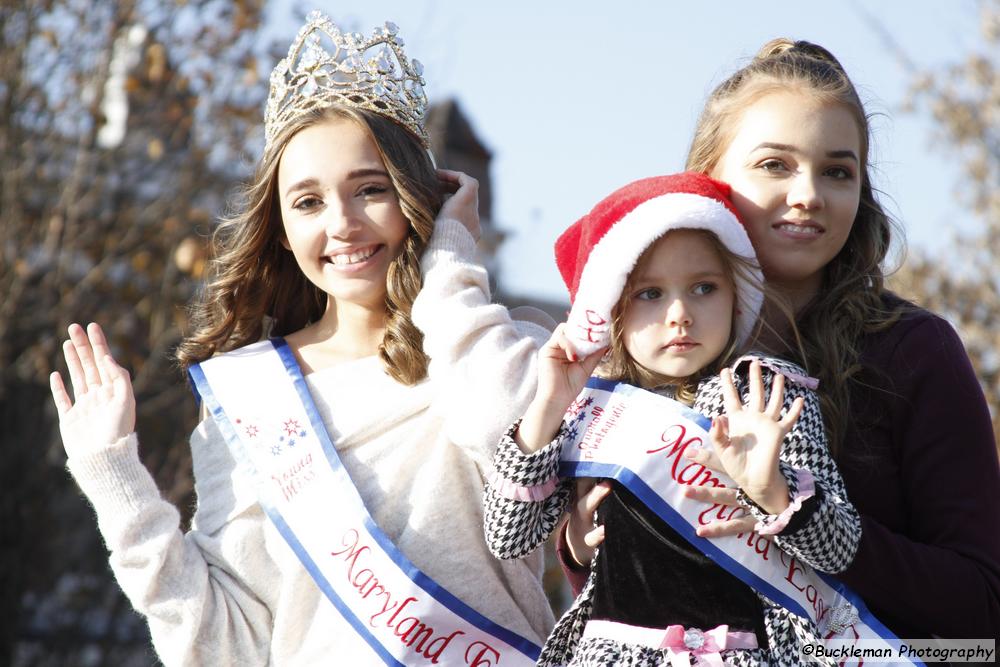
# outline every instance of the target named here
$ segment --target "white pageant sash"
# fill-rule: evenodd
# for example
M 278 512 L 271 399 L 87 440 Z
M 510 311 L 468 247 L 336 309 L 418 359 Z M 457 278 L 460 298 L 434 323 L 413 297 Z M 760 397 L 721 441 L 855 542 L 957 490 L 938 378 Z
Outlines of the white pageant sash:
M 419 570 L 376 525 L 337 454 L 311 396 L 294 355 L 283 338 L 257 343 L 195 365 L 188 371 L 198 391 L 226 439 L 241 470 L 253 476 L 262 508 L 328 599 L 354 630 L 387 665 L 455 665 L 480 667 L 532 665 L 541 649 L 526 639 L 484 617 Z
M 812 569 L 755 532 L 745 535 L 708 539 L 697 536 L 695 529 L 718 518 L 731 518 L 739 508 L 706 504 L 683 496 L 684 485 L 737 487 L 732 479 L 681 456 L 687 447 L 711 446 L 708 432 L 710 420 L 679 402 L 627 384 L 592 377 L 565 415 L 572 430 L 561 451 L 560 476 L 611 478 L 622 484 L 691 544 L 755 590 L 794 613 L 816 623 L 824 639 L 866 640 L 865 647 L 892 649 L 899 656 L 900 640 L 871 614 L 858 595 L 832 577 Z M 921 664 L 901 658 L 902 664 Z

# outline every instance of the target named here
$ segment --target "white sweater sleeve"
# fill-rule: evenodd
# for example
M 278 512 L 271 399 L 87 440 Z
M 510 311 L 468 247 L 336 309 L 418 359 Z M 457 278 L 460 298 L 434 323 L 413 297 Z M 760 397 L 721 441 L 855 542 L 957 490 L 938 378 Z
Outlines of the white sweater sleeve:
M 458 445 L 472 449 L 478 458 L 489 463 L 496 444 L 509 424 L 522 415 L 535 392 L 537 352 L 547 340 L 556 322 L 537 309 L 516 320 L 504 305 L 492 303 L 486 269 L 475 260 L 475 241 L 459 221 L 443 218 L 436 221 L 435 230 L 422 259 L 423 286 L 413 306 L 412 315 L 415 324 L 424 333 L 424 349 L 430 358 L 429 377 L 438 387 L 435 405 L 445 413 L 448 437 Z
M 94 507 L 116 579 L 136 610 L 147 618 L 155 650 L 165 665 L 267 664 L 271 635 L 271 613 L 252 585 L 267 586 L 268 572 L 274 572 L 263 543 L 263 514 L 258 504 L 236 501 L 242 494 L 234 490 L 229 472 L 214 465 L 200 465 L 209 485 L 214 485 L 211 499 L 202 498 L 203 484 L 199 484 L 199 504 L 215 506 L 214 515 L 196 514 L 195 527 L 185 535 L 180 530 L 177 508 L 163 499 L 151 476 L 139 460 L 134 433 L 108 447 L 68 460 L 68 468 Z M 191 440 L 205 436 L 212 428 L 202 424 Z M 228 451 L 220 436 L 211 446 Z M 198 525 L 204 517 L 211 525 Z

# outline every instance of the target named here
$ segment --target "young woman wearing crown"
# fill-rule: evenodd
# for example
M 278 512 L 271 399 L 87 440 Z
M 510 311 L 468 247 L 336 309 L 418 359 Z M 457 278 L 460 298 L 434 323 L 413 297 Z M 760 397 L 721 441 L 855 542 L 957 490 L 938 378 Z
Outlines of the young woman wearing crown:
M 213 275 L 194 311 L 195 329 L 178 350 L 178 359 L 188 370 L 206 415 L 191 437 L 198 506 L 190 532 L 181 533 L 176 508 L 163 500 L 137 455 L 133 396 L 127 372 L 113 360 L 100 327 L 72 325 L 64 349 L 75 400 L 55 373 L 51 382 L 70 470 L 94 507 L 117 579 L 137 610 L 147 617 L 156 651 L 167 665 L 355 664 L 532 664 L 553 620 L 540 584 L 540 560 L 498 561 L 490 555 L 482 533 L 481 495 L 493 448 L 506 424 L 525 409 L 534 392 L 536 352 L 550 334 L 544 325 L 516 318 L 490 301 L 485 271 L 472 260 L 478 228 L 476 182 L 461 173 L 434 171 L 423 126 L 426 103 L 419 62 L 407 60 L 392 23 L 367 36 L 342 32 L 327 18 L 314 12 L 274 72 L 265 117 L 266 146 L 253 180 L 245 190 L 237 213 L 217 229 Z M 457 189 L 445 202 L 441 189 Z

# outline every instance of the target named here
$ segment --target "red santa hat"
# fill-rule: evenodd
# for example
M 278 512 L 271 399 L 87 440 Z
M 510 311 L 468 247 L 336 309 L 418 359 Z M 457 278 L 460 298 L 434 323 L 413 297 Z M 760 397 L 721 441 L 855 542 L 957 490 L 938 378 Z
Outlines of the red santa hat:
M 699 173 L 686 173 L 642 179 L 622 187 L 598 203 L 593 210 L 568 228 L 556 241 L 555 252 L 557 265 L 570 293 L 572 308 L 567 319 L 566 334 L 580 355 L 586 355 L 609 344 L 612 310 L 619 299 L 628 277 L 642 253 L 666 232 L 677 229 L 703 229 L 714 233 L 731 252 L 750 261 L 754 268 L 752 281 L 736 275 L 737 306 L 734 326 L 738 342 L 743 343 L 748 339 L 759 314 L 763 298 L 760 286 L 763 281 L 750 240 L 731 200 L 729 186 Z

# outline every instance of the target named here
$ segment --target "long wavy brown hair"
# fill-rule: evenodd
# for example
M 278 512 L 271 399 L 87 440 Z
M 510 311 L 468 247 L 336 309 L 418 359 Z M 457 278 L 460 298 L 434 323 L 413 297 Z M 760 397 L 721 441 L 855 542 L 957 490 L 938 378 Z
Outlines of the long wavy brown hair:
M 699 381 L 707 377 L 716 374 L 724 367 L 730 364 L 747 348 L 747 344 L 739 345 L 736 336 L 735 318 L 737 309 L 748 307 L 738 290 L 734 301 L 729 339 L 721 353 L 710 363 L 690 376 L 682 378 L 669 377 L 646 368 L 637 363 L 627 351 L 624 340 L 623 322 L 631 301 L 631 295 L 634 288 L 636 271 L 633 269 L 613 310 L 608 351 L 598 371 L 601 376 L 618 381 L 623 381 L 649 390 L 666 387 L 673 387 L 676 399 L 690 405 L 694 401 Z M 764 292 L 765 301 L 774 298 L 765 286 L 759 283 L 754 270 L 759 270 L 756 263 L 729 250 L 712 231 L 701 229 L 684 229 L 699 235 L 709 243 L 722 261 L 726 277 L 732 285 L 736 285 L 738 277 Z M 669 231 L 645 250 L 636 262 L 636 268 L 649 256 L 656 244 L 669 238 L 675 232 Z M 757 339 L 762 322 L 758 322 L 750 340 Z
M 176 356 L 182 368 L 269 336 L 285 336 L 319 320 L 325 310 L 329 296 L 309 281 L 298 266 L 291 252 L 282 247 L 283 229 L 277 193 L 277 170 L 282 153 L 290 138 L 303 129 L 326 120 L 344 118 L 352 120 L 369 133 L 381 157 L 410 226 L 401 252 L 388 269 L 386 302 L 387 322 L 378 352 L 387 373 L 402 384 L 413 384 L 426 377 L 428 359 L 422 348 L 423 337 L 410 318 L 412 304 L 421 287 L 420 258 L 432 233 L 434 220 L 442 201 L 432 160 L 415 136 L 390 120 L 363 110 L 335 105 L 305 114 L 284 127 L 260 160 L 253 179 L 235 195 L 231 213 L 221 221 L 212 238 L 213 257 L 207 282 L 190 311 L 193 332 L 179 345 Z
M 901 231 L 883 209 L 872 185 L 869 156 L 870 123 L 859 94 L 838 60 L 827 49 L 809 42 L 777 38 L 766 43 L 749 64 L 735 72 L 710 94 L 696 127 L 687 162 L 687 169 L 713 174 L 737 130 L 743 109 L 768 93 L 788 89 L 814 96 L 825 102 L 839 104 L 853 113 L 861 138 L 861 180 L 860 203 L 851 232 L 842 250 L 825 266 L 821 290 L 795 315 L 801 338 L 801 352 L 792 345 L 778 352 L 788 355 L 820 379 L 820 397 L 832 451 L 837 454 L 841 449 L 849 411 L 850 385 L 861 369 L 859 342 L 864 333 L 885 329 L 898 319 L 901 309 L 889 309 L 885 304 L 885 271 L 883 266 L 893 235 Z

